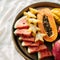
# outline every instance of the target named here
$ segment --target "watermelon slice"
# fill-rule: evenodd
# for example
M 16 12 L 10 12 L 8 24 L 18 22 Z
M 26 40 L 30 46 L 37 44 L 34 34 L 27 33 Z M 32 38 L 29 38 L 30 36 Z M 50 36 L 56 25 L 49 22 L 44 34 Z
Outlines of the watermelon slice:
M 44 50 L 39 52 L 38 53 L 38 60 L 44 59 L 45 58 L 53 56 L 52 55 L 52 53 L 48 50 Z
M 18 20 L 17 21 L 15 24 L 14 28 L 21 28 L 19 29 L 24 28 L 25 28 L 25 29 L 29 27 L 28 22 L 27 24 L 26 16 L 23 17 Z
M 28 53 L 34 53 L 38 52 L 39 47 L 28 47 Z
M 47 47 L 45 45 L 41 45 L 37 47 L 29 47 L 28 49 L 28 53 L 35 53 L 39 51 L 46 50 L 47 50 Z
M 21 37 L 21 40 L 19 36 L 19 40 L 30 42 L 35 42 L 34 39 L 35 41 L 34 37 Z
M 23 35 L 28 37 L 31 36 L 31 32 L 30 32 L 26 29 L 16 29 L 14 33 L 16 35 Z
M 23 41 L 22 44 L 22 46 L 28 46 L 26 47 L 35 46 L 39 46 L 39 42 L 35 42 L 35 43 Z
M 38 51 L 47 50 L 47 48 L 43 43 L 41 46 L 40 44 Z

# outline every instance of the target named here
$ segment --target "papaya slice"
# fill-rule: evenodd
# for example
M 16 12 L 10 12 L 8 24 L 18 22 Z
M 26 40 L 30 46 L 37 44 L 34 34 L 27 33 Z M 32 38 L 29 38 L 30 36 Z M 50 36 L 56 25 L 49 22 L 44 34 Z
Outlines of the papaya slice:
M 47 35 L 45 36 L 44 39 L 45 40 L 48 42 L 52 42 L 56 40 L 58 34 L 57 31 L 57 27 L 54 19 L 49 8 L 44 8 L 38 11 L 40 12 L 37 14 L 37 19 L 41 21 L 38 22 L 38 27 L 39 27 L 41 32 L 45 34 Z M 46 31 L 46 29 L 45 29 L 43 21 L 44 20 L 43 16 L 44 18 L 44 15 L 48 17 L 48 22 L 50 22 L 46 25 L 50 24 L 49 25 L 47 29 L 49 29 L 50 26 L 51 30 L 51 35 L 50 36 L 46 33 L 50 33 L 50 31 Z

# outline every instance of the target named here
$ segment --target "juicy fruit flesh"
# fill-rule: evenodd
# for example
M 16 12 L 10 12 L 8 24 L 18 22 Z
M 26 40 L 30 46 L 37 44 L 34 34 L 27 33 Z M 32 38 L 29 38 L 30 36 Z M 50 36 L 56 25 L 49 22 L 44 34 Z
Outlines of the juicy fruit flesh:
M 28 37 L 31 36 L 31 32 L 30 32 L 26 29 L 16 29 L 14 33 L 17 35 L 21 35 L 28 36 Z
M 35 42 L 35 38 L 33 37 L 22 37 L 22 35 L 20 40 L 22 41 L 31 42 Z
M 38 52 L 38 59 L 41 60 L 39 59 L 44 59 L 44 58 L 52 56 L 51 52 L 49 50 L 46 50 Z
M 43 43 L 42 45 L 35 47 L 29 47 L 28 49 L 28 53 L 35 53 L 41 51 L 47 50 L 47 48 Z
M 26 28 L 24 29 L 29 28 L 29 26 L 26 19 L 26 16 L 23 17 L 18 20 L 17 21 L 15 24 L 14 28 L 19 28 L 17 29 L 21 28 L 20 29 L 24 28 Z

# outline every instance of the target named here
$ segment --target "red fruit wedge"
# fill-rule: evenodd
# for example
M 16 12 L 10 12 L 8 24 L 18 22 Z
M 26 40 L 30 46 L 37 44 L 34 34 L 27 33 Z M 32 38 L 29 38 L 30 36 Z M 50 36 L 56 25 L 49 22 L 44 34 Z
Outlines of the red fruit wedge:
M 18 40 L 20 40 L 30 42 L 35 42 L 34 39 L 35 41 L 34 37 L 20 37 L 22 38 Z
M 39 47 L 28 47 L 28 53 L 34 53 L 38 52 Z
M 14 28 L 28 28 L 29 26 L 26 19 L 26 16 L 23 17 L 18 20 L 17 21 L 15 24 Z
M 44 50 L 39 52 L 38 53 L 38 58 L 39 60 L 52 56 L 52 53 L 48 50 Z
M 47 47 L 45 45 L 41 45 L 37 47 L 29 47 L 28 49 L 28 53 L 35 53 L 39 51 L 46 50 L 47 50 Z
M 39 42 L 35 42 L 35 43 L 23 41 L 22 44 L 22 46 L 28 46 L 26 47 L 34 46 L 32 47 L 36 46 L 39 46 Z
M 47 47 L 43 44 L 39 46 L 39 51 L 46 50 L 47 50 Z
M 16 29 L 14 33 L 17 35 L 23 35 L 28 37 L 31 36 L 31 32 L 30 32 L 26 29 Z

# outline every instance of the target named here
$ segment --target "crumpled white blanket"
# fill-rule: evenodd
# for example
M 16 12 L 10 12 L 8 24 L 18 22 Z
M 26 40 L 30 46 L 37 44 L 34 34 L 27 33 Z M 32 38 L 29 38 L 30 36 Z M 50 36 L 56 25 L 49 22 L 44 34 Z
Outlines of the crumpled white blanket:
M 24 8 L 28 5 L 36 2 L 39 2 L 46 1 L 44 2 L 49 1 L 59 3 L 60 1 L 56 0 L 0 0 L 0 60 L 25 60 L 16 50 L 13 43 L 11 33 L 12 25 L 17 14 Z

